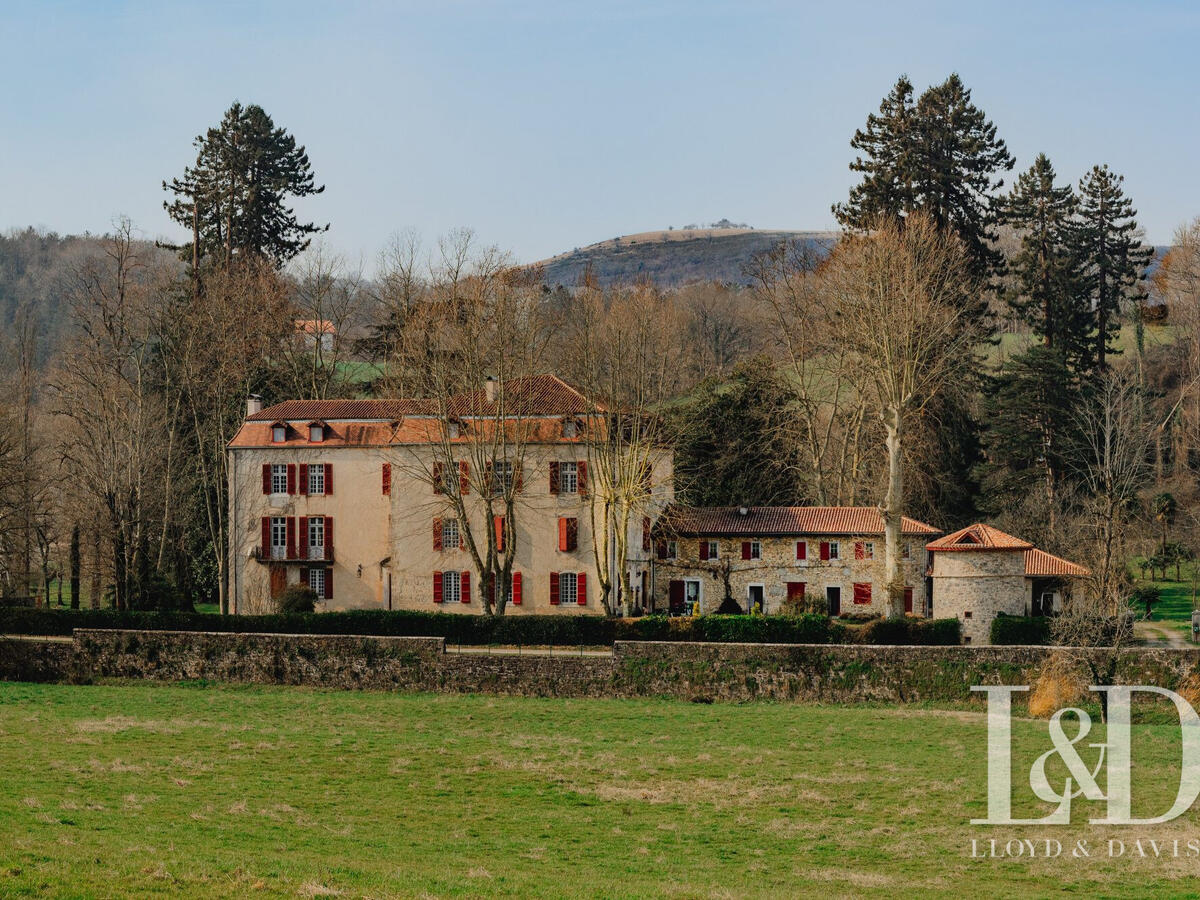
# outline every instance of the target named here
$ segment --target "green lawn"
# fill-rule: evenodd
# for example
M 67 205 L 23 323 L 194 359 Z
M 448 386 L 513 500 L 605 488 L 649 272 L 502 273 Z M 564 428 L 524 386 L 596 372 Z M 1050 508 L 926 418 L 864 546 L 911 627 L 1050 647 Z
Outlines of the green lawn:
M 997 829 L 967 824 L 983 812 L 985 719 L 981 712 L 914 708 L 693 704 L 663 701 L 569 701 L 176 685 L 0 686 L 0 896 L 453 896 L 688 896 L 1042 896 L 1068 888 L 1082 896 L 1196 895 L 1196 860 L 971 859 L 970 840 L 1059 837 L 1069 847 L 1082 838 L 1096 845 L 1119 832 L 1085 825 Z M 1178 775 L 1177 727 L 1135 726 L 1136 782 L 1165 810 Z M 1017 756 L 1023 767 L 1045 748 L 1045 723 L 1016 723 Z M 1194 837 L 1198 817 L 1187 817 L 1137 834 L 1162 839 Z
M 1143 581 L 1139 579 L 1138 584 L 1153 584 L 1160 589 L 1160 600 L 1153 608 L 1153 616 L 1155 620 L 1161 621 L 1187 635 L 1191 633 L 1191 614 L 1193 607 L 1193 582 L 1194 568 L 1192 563 L 1181 564 L 1180 580 L 1175 580 L 1175 567 L 1168 567 L 1167 574 L 1170 580 L 1162 581 L 1156 579 Z M 1135 573 L 1140 572 L 1135 563 L 1132 568 Z M 1139 608 L 1139 614 L 1145 611 Z

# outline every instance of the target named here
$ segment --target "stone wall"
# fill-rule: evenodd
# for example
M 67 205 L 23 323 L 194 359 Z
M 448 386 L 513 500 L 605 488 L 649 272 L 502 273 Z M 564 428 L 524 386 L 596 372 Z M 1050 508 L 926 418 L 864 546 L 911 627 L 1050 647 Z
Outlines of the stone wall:
M 105 678 L 187 680 L 300 685 L 332 689 L 413 690 L 569 697 L 662 697 L 698 701 L 744 701 L 760 699 L 831 702 L 983 702 L 970 688 L 973 684 L 1031 684 L 1047 655 L 1060 651 L 1082 659 L 1090 651 L 1027 647 L 925 647 L 617 642 L 611 656 L 566 654 L 552 656 L 446 652 L 443 638 L 409 638 L 88 630 L 80 629 L 73 642 L 40 640 L 0 640 L 0 679 L 40 681 L 88 681 Z M 1138 649 L 1120 652 L 1116 682 L 1176 688 L 1200 667 L 1200 649 Z
M 1019 550 L 966 550 L 962 551 L 937 551 L 933 553 L 932 578 L 933 614 L 939 618 L 957 617 L 961 620 L 964 643 L 989 644 L 991 623 L 999 613 L 1024 615 L 1027 590 L 1023 553 Z

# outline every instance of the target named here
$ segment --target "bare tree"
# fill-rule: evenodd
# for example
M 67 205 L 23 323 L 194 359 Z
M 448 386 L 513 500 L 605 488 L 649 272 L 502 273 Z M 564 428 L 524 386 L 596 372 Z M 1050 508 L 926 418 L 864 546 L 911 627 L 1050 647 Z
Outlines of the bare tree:
M 888 465 L 886 493 L 880 507 L 885 526 L 885 575 L 890 615 L 903 616 L 903 578 L 901 570 L 901 541 L 907 432 L 912 420 L 948 384 L 973 369 L 976 346 L 981 337 L 964 307 L 971 290 L 970 262 L 963 244 L 922 216 L 913 215 L 902 225 L 887 221 L 868 235 L 845 235 L 822 270 L 821 286 L 824 332 L 829 336 L 831 353 L 843 356 L 884 430 Z

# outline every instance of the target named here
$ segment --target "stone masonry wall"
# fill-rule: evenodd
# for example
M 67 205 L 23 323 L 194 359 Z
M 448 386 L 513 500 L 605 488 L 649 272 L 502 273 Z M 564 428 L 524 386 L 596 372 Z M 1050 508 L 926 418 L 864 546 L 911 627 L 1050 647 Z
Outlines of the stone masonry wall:
M 1088 651 L 1036 647 L 925 647 L 617 642 L 611 656 L 447 654 L 442 638 L 411 638 L 78 630 L 74 641 L 0 640 L 0 679 L 83 682 L 105 678 L 304 685 L 318 688 L 487 693 L 526 696 L 587 697 L 663 697 L 697 701 L 744 701 L 760 699 L 831 702 L 983 702 L 970 688 L 973 684 L 1032 684 L 1046 656 L 1056 652 L 1083 657 Z M 1121 651 L 1116 682 L 1177 688 L 1186 677 L 1200 670 L 1200 649 L 1136 649 Z
M 933 554 L 932 581 L 934 617 L 956 617 L 961 621 L 964 642 L 978 645 L 990 643 L 991 624 L 998 614 L 1024 615 L 1027 590 L 1023 554 L 1019 550 L 971 550 L 967 551 L 938 551 Z

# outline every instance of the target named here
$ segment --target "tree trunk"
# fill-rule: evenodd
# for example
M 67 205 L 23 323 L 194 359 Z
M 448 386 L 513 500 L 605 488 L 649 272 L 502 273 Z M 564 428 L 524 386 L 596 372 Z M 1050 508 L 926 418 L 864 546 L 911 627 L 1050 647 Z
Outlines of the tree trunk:
M 100 609 L 101 583 L 101 536 L 99 530 L 95 529 L 92 533 L 93 540 L 92 568 L 89 588 L 90 592 L 90 604 L 92 609 Z
M 885 530 L 885 581 L 887 593 L 887 612 L 889 617 L 899 617 L 904 615 L 904 583 L 901 568 L 901 551 L 903 484 L 902 429 L 902 414 L 897 407 L 888 407 L 883 410 L 882 416 L 886 434 L 886 445 L 888 460 L 888 480 L 884 504 L 880 508 Z
M 70 575 L 71 609 L 80 609 L 80 572 L 81 564 L 80 531 L 79 525 L 75 524 L 72 530 L 70 546 Z

